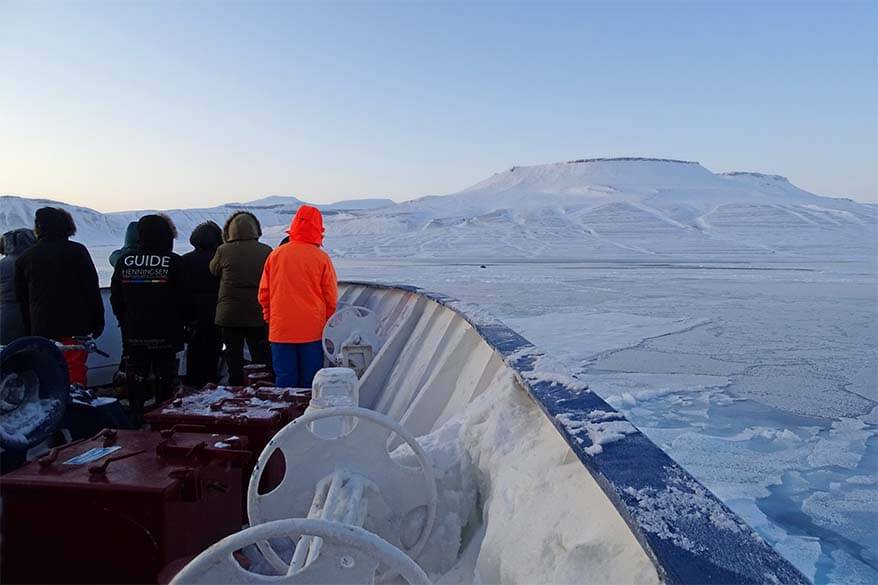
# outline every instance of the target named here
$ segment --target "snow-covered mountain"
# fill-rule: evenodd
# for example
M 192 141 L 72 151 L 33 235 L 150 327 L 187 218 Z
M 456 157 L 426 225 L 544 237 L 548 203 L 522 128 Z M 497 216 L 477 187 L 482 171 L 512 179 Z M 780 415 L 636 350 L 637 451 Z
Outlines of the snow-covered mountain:
M 356 255 L 366 239 L 369 254 L 463 258 L 557 258 L 654 257 L 664 255 L 729 258 L 800 251 L 847 254 L 854 248 L 876 250 L 876 208 L 850 200 L 817 196 L 794 186 L 784 177 L 754 173 L 715 174 L 695 162 L 660 159 L 625 159 L 588 159 L 539 166 L 515 167 L 455 194 L 422 198 L 359 217 L 340 216 L 334 220 L 333 242 L 338 252 Z
M 32 225 L 35 210 L 44 206 L 55 206 L 64 208 L 71 212 L 77 225 L 77 239 L 90 245 L 114 245 L 120 243 L 128 223 L 144 215 L 158 210 L 143 210 L 103 213 L 89 208 L 71 205 L 57 201 L 45 199 L 33 199 L 6 195 L 0 197 L 0 231 Z M 210 208 L 174 209 L 161 211 L 172 217 L 182 235 L 188 234 L 197 224 L 207 220 L 212 220 L 222 225 L 231 214 L 238 210 L 245 209 L 255 214 L 267 231 L 276 231 L 289 225 L 290 220 L 303 201 L 291 196 L 271 196 L 247 202 L 236 202 Z M 339 213 L 360 212 L 397 205 L 390 199 L 362 199 L 342 201 L 330 204 L 312 204 L 322 209 L 327 216 Z
M 319 204 L 309 203 L 309 205 L 313 205 L 318 207 L 324 211 L 331 210 L 363 210 L 374 209 L 396 205 L 393 200 L 382 198 L 366 198 L 364 199 L 344 200 L 329 204 Z M 296 209 L 305 202 L 291 196 L 270 196 L 247 202 L 226 204 L 239 207 L 280 207 Z
M 321 207 L 327 215 L 327 246 L 339 256 L 455 258 L 460 259 L 520 258 L 569 259 L 685 257 L 706 258 L 749 258 L 782 253 L 817 253 L 838 256 L 857 249 L 873 253 L 878 242 L 878 208 L 846 199 L 817 196 L 795 186 L 782 176 L 740 172 L 717 174 L 694 162 L 663 159 L 619 158 L 615 159 L 587 159 L 537 166 L 515 167 L 452 195 L 425 197 L 399 204 L 383 199 L 345 201 Z M 79 239 L 92 245 L 112 245 L 120 242 L 126 225 L 145 211 L 102 214 L 90 209 L 37 200 L 8 196 L 0 198 L 0 230 L 31 224 L 34 209 L 45 204 L 63 205 L 73 213 L 79 228 Z M 260 218 L 268 241 L 279 240 L 301 201 L 293 197 L 275 196 L 203 209 L 167 210 L 183 235 L 206 218 L 222 224 L 233 211 L 247 208 Z

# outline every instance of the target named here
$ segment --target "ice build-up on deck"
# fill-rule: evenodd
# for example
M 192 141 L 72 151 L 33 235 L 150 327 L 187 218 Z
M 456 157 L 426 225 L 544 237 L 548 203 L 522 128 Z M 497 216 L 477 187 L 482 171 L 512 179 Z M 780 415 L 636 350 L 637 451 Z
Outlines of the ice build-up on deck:
M 348 283 L 341 286 L 343 303 L 353 307 L 329 324 L 326 353 L 354 369 L 326 369 L 317 377 L 307 412 L 276 433 L 258 458 L 245 489 L 249 527 L 166 567 L 161 576 L 179 583 L 263 582 L 266 575 L 278 575 L 278 582 L 307 583 L 435 582 L 440 583 L 807 583 L 806 579 L 716 498 L 631 425 L 624 417 L 578 382 L 563 375 L 525 339 L 478 310 L 442 296 L 410 288 Z M 226 498 L 230 514 L 240 514 L 239 498 Z

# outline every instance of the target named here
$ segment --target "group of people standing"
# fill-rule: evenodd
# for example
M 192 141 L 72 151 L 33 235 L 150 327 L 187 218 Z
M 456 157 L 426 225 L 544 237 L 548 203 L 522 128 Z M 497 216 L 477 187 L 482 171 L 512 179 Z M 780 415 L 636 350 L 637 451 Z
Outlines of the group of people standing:
M 175 386 L 178 352 L 186 345 L 186 384 L 195 387 L 218 381 L 221 354 L 225 356 L 229 385 L 243 384 L 244 344 L 249 350 L 252 361 L 272 366 L 278 387 L 310 387 L 315 372 L 323 366 L 321 340 L 324 324 L 336 310 L 337 292 L 336 272 L 328 255 L 322 248 L 324 229 L 320 210 L 302 205 L 292 222 L 284 242 L 275 249 L 259 241 L 262 233 L 258 218 L 248 211 L 237 211 L 220 227 L 210 220 L 197 226 L 189 237 L 193 250 L 181 256 L 173 252 L 176 229 L 169 216 L 149 213 L 127 227 L 125 245 L 109 257 L 114 269 L 109 300 L 122 332 L 126 388 L 135 422 L 140 422 L 151 385 L 157 402 L 170 397 Z M 38 335 L 68 344 L 81 335 L 98 337 L 104 329 L 104 312 L 96 270 L 85 246 L 69 240 L 76 231 L 71 215 L 62 209 L 47 207 L 35 212 L 35 230 L 15 230 L 4 235 L 0 244 L 5 257 L 0 265 L 4 344 L 21 335 Z M 65 352 L 72 383 L 86 384 L 85 352 Z
M 67 345 L 81 345 L 75 337 L 100 336 L 105 326 L 104 311 L 97 272 L 87 249 L 81 244 L 69 240 L 77 231 L 71 214 L 62 209 L 45 207 L 36 210 L 33 230 L 17 229 L 3 235 L 3 246 L 2 295 L 2 341 L 5 345 L 20 336 L 29 335 L 45 337 Z M 86 351 L 64 351 L 71 383 L 85 385 L 87 376 Z

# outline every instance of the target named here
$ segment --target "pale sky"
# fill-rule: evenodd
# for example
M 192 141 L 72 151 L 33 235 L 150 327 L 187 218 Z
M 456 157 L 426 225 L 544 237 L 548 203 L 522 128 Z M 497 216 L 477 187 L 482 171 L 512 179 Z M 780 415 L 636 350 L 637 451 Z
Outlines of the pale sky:
M 133 2 L 43 3 L 0 0 L 0 193 L 47 197 L 104 210 L 206 206 L 273 195 L 291 195 L 317 202 L 369 196 L 402 199 L 457 191 L 508 167 L 604 156 L 651 156 L 697 160 L 713 171 L 748 170 L 786 175 L 797 185 L 820 194 L 878 200 L 878 1 L 683 2 L 344 2 Z

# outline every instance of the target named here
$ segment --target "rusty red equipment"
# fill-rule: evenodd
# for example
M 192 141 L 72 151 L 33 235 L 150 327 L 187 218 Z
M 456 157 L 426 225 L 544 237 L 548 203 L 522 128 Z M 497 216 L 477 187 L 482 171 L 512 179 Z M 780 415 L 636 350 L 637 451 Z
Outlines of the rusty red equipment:
M 244 469 L 242 489 L 242 499 L 245 495 L 250 474 L 257 458 L 277 432 L 304 412 L 308 405 L 311 394 L 310 390 L 269 387 L 220 387 L 209 385 L 202 390 L 181 392 L 176 398 L 161 405 L 146 415 L 145 419 L 155 431 L 175 429 L 227 434 L 246 438 L 253 457 L 249 466 Z M 279 457 L 269 462 L 269 468 L 264 475 L 263 489 L 269 489 L 283 477 L 285 469 L 283 459 Z
M 241 529 L 243 466 L 252 466 L 246 440 L 221 434 L 105 430 L 94 437 L 53 449 L 46 455 L 2 477 L 2 560 L 0 579 L 3 583 L 155 583 L 160 569 L 174 559 L 197 554 L 216 541 Z
M 145 420 L 155 430 L 170 429 L 180 425 L 200 428 L 212 433 L 223 433 L 246 437 L 249 442 L 249 448 L 257 457 L 274 435 L 287 424 L 302 414 L 307 407 L 310 399 L 310 390 L 267 387 L 220 387 L 209 385 L 201 390 L 183 392 L 170 401 L 164 403 L 146 415 Z

